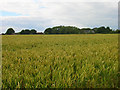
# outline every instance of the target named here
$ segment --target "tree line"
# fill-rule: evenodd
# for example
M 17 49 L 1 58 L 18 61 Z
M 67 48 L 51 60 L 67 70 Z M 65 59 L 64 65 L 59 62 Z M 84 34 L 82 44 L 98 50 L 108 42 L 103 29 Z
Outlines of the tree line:
M 4 32 L 3 35 L 7 35 L 20 34 L 44 34 L 41 32 L 38 33 L 37 30 L 33 29 L 29 30 L 30 29 L 21 30 L 20 32 L 16 33 L 15 34 L 15 30 L 12 28 L 8 28 L 5 34 Z
M 12 28 L 8 28 L 5 34 L 6 35 L 10 35 L 13 34 L 11 35 L 16 34 L 98 34 L 96 33 L 100 34 L 98 33 L 105 34 L 120 33 L 120 30 L 116 29 L 118 30 L 113 30 L 109 28 L 111 27 L 106 27 L 102 26 L 97 28 L 90 29 L 92 28 L 81 28 L 81 29 L 77 27 L 73 26 L 56 26 L 54 27 L 45 29 L 45 31 L 43 33 L 41 32 L 38 33 L 37 30 L 33 29 L 29 30 L 30 29 L 21 30 L 20 32 L 16 33 L 15 34 L 15 30 Z M 3 34 L 4 36 L 4 33 Z
M 110 29 L 110 27 L 106 27 L 102 26 L 97 28 L 90 29 L 92 28 L 81 28 L 81 29 L 76 27 L 70 26 L 57 26 L 52 28 L 48 28 L 43 32 L 46 34 L 96 34 L 97 33 L 106 34 L 119 33 L 120 31 L 120 30 L 119 30 L 113 31 L 115 30 Z

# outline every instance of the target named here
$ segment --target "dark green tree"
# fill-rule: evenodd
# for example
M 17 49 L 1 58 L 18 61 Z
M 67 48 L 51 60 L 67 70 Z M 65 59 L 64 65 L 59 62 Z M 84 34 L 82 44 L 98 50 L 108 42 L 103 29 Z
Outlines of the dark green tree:
M 24 34 L 25 29 L 24 31 L 23 29 L 20 33 L 20 34 Z
M 48 28 L 43 32 L 46 34 L 51 34 L 52 32 L 52 28 Z
M 120 30 L 117 29 L 115 32 L 116 33 L 120 33 Z
M 81 30 L 80 28 L 80 33 L 83 34 L 93 33 L 91 32 L 93 31 L 89 28 L 82 28 Z
M 36 34 L 38 32 L 34 29 L 33 29 L 29 32 L 32 34 Z
M 15 33 L 14 29 L 13 28 L 9 28 L 6 32 L 5 34 L 6 34 L 10 35 Z
M 46 34 L 78 34 L 80 30 L 79 28 L 71 26 L 56 26 L 52 28 L 48 28 L 43 32 Z
M 24 29 L 26 30 L 23 30 L 19 33 L 22 34 L 31 34 L 31 31 L 28 29 Z
M 98 29 L 94 28 L 95 32 L 96 33 L 101 33 L 105 34 L 113 32 L 111 31 L 113 30 L 108 27 L 106 28 L 104 26 L 97 28 Z
M 106 27 L 106 33 L 111 33 L 112 31 L 113 30 L 109 28 L 111 27 Z
M 100 27 L 99 27 L 96 32 L 97 33 L 105 33 L 106 31 L 104 30 L 106 30 L 104 26 Z

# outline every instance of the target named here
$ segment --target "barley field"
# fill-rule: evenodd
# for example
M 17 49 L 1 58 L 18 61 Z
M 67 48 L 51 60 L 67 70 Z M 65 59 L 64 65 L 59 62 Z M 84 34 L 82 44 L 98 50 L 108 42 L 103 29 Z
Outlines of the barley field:
M 76 35 L 3 35 L 2 38 L 2 88 L 76 88 L 74 87 L 81 88 L 118 88 L 118 35 L 116 34 L 80 34 Z

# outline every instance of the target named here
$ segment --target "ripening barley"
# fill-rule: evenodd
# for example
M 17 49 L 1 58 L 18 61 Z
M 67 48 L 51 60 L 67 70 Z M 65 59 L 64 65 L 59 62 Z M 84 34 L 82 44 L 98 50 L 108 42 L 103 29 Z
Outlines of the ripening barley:
M 33 35 L 11 35 L 3 36 L 2 39 L 2 87 L 5 88 L 9 87 L 12 88 L 24 88 L 22 87 L 29 88 L 62 88 L 70 88 L 74 87 L 83 88 L 117 88 L 118 86 L 118 35 L 112 34 L 106 34 L 108 35 L 101 34 L 91 35 L 87 34 L 89 35 Z

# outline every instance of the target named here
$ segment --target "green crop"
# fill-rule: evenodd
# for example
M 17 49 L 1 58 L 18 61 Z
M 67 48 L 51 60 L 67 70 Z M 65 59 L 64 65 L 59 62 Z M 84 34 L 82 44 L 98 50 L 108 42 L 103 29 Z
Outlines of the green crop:
M 88 34 L 84 35 L 80 34 L 82 35 L 6 35 L 2 36 L 2 87 L 5 88 L 76 88 L 74 87 L 81 88 L 118 88 L 118 35 L 116 34 Z

